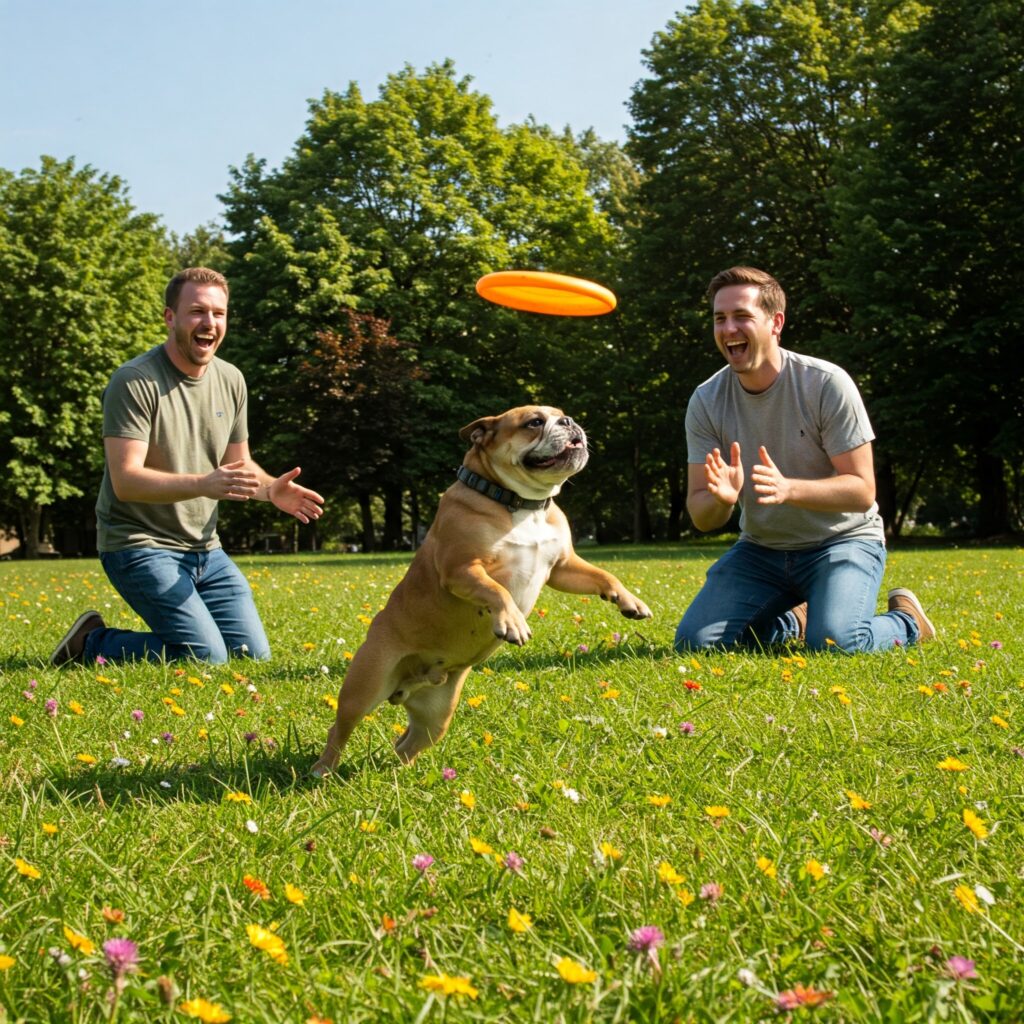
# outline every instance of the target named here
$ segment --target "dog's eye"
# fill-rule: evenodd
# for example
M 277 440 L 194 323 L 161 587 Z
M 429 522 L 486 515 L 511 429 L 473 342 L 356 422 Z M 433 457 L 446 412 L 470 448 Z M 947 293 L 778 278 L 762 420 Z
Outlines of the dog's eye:
M 543 427 L 545 420 L 539 417 L 536 417 L 524 424 L 524 427 L 529 428 Z

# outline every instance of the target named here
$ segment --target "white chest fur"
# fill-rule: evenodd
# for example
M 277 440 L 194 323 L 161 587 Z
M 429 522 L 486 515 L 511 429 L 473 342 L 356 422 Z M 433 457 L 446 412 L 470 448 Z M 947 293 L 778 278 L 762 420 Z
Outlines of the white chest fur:
M 562 556 L 566 541 L 563 530 L 549 523 L 544 510 L 520 511 L 513 513 L 513 528 L 496 544 L 495 553 L 498 557 L 500 568 L 494 575 L 509 592 L 524 615 L 529 614 L 555 563 Z

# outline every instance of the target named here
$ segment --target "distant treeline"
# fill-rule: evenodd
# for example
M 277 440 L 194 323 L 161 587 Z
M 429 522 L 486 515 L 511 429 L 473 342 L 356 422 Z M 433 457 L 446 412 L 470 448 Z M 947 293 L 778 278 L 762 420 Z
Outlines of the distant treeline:
M 790 297 L 783 345 L 841 363 L 861 385 L 874 426 L 879 500 L 890 531 L 995 535 L 1021 530 L 1024 385 L 1019 356 L 1024 275 L 1024 18 L 1012 0 L 764 0 L 704 0 L 672 20 L 643 53 L 648 73 L 633 89 L 626 146 L 533 122 L 500 128 L 488 99 L 449 63 L 397 71 L 369 101 L 354 84 L 315 100 L 290 156 L 275 170 L 253 154 L 232 171 L 222 220 L 178 239 L 132 207 L 123 181 L 46 156 L 38 169 L 0 172 L 0 519 L 30 555 L 45 541 L 68 554 L 92 550 L 92 508 L 102 467 L 100 391 L 114 366 L 162 340 L 161 298 L 164 281 L 179 266 L 205 264 L 226 272 L 231 284 L 229 332 L 221 354 L 247 374 L 252 448 L 268 470 L 303 466 L 303 482 L 328 496 L 330 512 L 315 529 L 292 530 L 267 504 L 223 507 L 222 537 L 233 549 L 356 543 L 366 547 L 406 547 L 421 533 L 461 457 L 458 429 L 478 416 L 530 401 L 560 406 L 585 425 L 592 442 L 591 466 L 562 495 L 577 531 L 600 540 L 679 538 L 686 535 L 684 410 L 691 390 L 719 367 L 703 288 L 717 270 L 744 262 L 773 271 Z M 620 296 L 617 312 L 598 318 L 551 318 L 488 305 L 473 290 L 479 275 L 507 268 L 548 269 L 600 280 Z

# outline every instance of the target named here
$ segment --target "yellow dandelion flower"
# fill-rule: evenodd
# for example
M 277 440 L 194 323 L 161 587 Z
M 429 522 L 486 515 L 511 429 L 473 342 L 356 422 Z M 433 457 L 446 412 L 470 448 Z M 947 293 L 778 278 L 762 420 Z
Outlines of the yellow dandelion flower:
M 872 803 L 866 800 L 854 791 L 850 790 L 844 791 L 850 802 L 851 808 L 855 810 L 860 810 L 872 808 Z
M 24 725 L 24 720 L 14 713 L 9 716 L 9 721 L 15 726 L 19 728 Z
M 6 971 L 15 965 L 16 960 L 8 955 L 4 954 L 0 954 L 0 971 Z
M 44 834 L 50 835 L 57 834 L 59 830 L 57 825 L 43 822 L 41 828 Z
M 696 671 L 701 671 L 701 663 L 695 658 L 691 658 L 689 663 L 691 668 Z
M 92 755 L 85 753 L 76 754 L 76 760 L 87 765 L 94 765 L 97 763 L 97 759 Z
M 681 887 L 676 890 L 676 895 L 683 907 L 687 907 L 695 901 L 695 895 L 690 891 L 684 887 Z
M 917 688 L 918 692 L 925 696 L 931 697 L 930 696 L 934 695 L 934 690 L 930 687 L 926 685 L 919 685 Z
M 671 796 L 663 794 L 652 794 L 647 796 L 647 801 L 650 805 L 661 808 L 666 806 L 673 801 L 672 800 Z
M 852 702 L 851 698 L 845 693 L 840 693 L 836 695 L 837 701 L 843 705 L 850 705 Z
M 771 859 L 761 855 L 757 860 L 756 864 L 758 869 L 768 878 L 773 879 L 777 879 L 777 867 Z
M 686 881 L 685 877 L 677 872 L 671 864 L 666 861 L 662 861 L 659 865 L 657 871 L 659 881 L 666 884 L 676 885 Z
M 599 845 L 600 853 L 605 857 L 611 860 L 620 860 L 623 854 L 621 850 L 617 849 L 614 845 L 607 841 L 602 841 Z
M 804 868 L 805 872 L 816 881 L 821 881 L 827 872 L 827 867 L 814 859 L 806 861 Z
M 610 700 L 617 699 L 621 695 L 621 691 L 617 689 L 606 689 L 601 695 L 601 699 Z
M 964 884 L 958 884 L 953 891 L 954 895 L 964 909 L 970 913 L 981 913 L 981 910 L 978 899 L 974 891 L 968 886 Z
M 483 695 L 477 695 L 472 697 L 468 698 L 467 702 L 470 707 L 474 708 L 478 708 L 483 704 L 487 697 Z
M 16 869 L 20 875 L 33 879 L 39 879 L 41 876 L 41 871 L 37 868 L 20 858 L 13 859 Z
M 517 691 L 525 693 L 530 691 L 530 686 L 524 682 L 518 681 L 514 683 L 514 687 Z
M 257 924 L 249 924 L 246 929 L 251 944 L 256 948 L 264 952 L 272 959 L 279 964 L 284 965 L 288 964 L 288 956 L 285 945 L 282 939 L 272 931 L 268 930 Z
M 583 965 L 567 957 L 562 957 L 557 962 L 555 966 L 562 979 L 570 984 L 588 984 L 594 982 L 597 976 L 596 972 L 587 968 Z
M 473 793 L 467 790 L 464 790 L 460 792 L 459 798 L 462 805 L 471 810 L 475 808 L 476 804 L 476 799 Z
M 301 906 L 305 903 L 306 897 L 303 891 L 296 886 L 290 883 L 286 883 L 284 889 L 286 899 L 293 904 Z
M 1002 717 L 994 714 L 990 717 L 990 721 L 997 726 L 1003 729 L 1009 729 L 1009 723 Z
M 474 853 L 481 855 L 490 855 L 495 853 L 494 849 L 487 843 L 475 837 L 470 837 L 470 845 Z
M 302 645 L 303 650 L 308 651 L 313 651 L 316 647 L 315 643 L 311 642 L 304 642 Z
M 178 1007 L 179 1011 L 191 1017 L 198 1019 L 206 1024 L 226 1024 L 233 1018 L 219 1005 L 199 997 L 180 1003 Z
M 563 703 L 572 703 L 573 698 L 571 696 L 564 694 L 559 695 L 559 700 Z
M 68 705 L 69 709 L 76 715 L 84 715 L 85 713 L 83 706 L 76 700 L 71 700 Z
M 225 682 L 226 683 L 222 683 L 220 688 L 223 693 L 230 696 L 234 694 L 235 692 L 234 688 L 230 684 Z
M 533 927 L 533 922 L 530 915 L 519 912 L 514 908 L 510 908 L 507 920 L 508 927 L 515 933 L 520 934 L 527 932 Z
M 983 820 L 971 809 L 965 808 L 962 813 L 962 819 L 963 823 L 974 835 L 979 840 L 984 840 L 989 834 L 988 830 Z
M 937 768 L 945 771 L 956 772 L 966 771 L 970 766 L 953 756 L 948 756 L 937 764 Z
M 332 710 L 337 711 L 337 700 L 335 696 L 327 694 L 329 695 L 323 695 L 321 699 L 323 703 L 329 706 Z
M 194 676 L 187 676 L 187 681 L 192 685 L 201 688 L 205 687 L 205 683 L 200 679 Z
M 84 955 L 89 956 L 95 951 L 95 946 L 93 942 L 85 936 L 78 933 L 65 924 L 63 927 L 63 933 L 73 949 L 81 951 Z
M 359 830 L 365 833 L 373 833 L 377 831 L 378 825 L 376 821 L 369 821 L 363 818 L 359 823 Z
M 182 717 L 186 714 L 185 710 L 176 704 L 172 704 L 169 708 L 170 712 L 178 717 Z
M 200 740 L 206 740 L 209 736 L 209 731 L 204 727 L 198 730 L 197 735 Z
M 494 738 L 492 733 L 485 731 L 482 735 L 482 741 L 485 746 L 489 746 L 493 744 L 493 740 Z
M 470 977 L 455 977 L 442 973 L 438 975 L 428 975 L 421 978 L 419 983 L 420 987 L 432 992 L 436 992 L 446 995 L 464 995 L 471 999 L 476 999 L 480 992 L 472 986 Z
M 705 813 L 710 817 L 714 819 L 721 819 L 730 816 L 730 809 L 724 805 L 711 805 L 704 808 Z
M 224 799 L 226 802 L 247 803 L 252 803 L 252 799 L 247 793 L 239 791 L 225 793 Z

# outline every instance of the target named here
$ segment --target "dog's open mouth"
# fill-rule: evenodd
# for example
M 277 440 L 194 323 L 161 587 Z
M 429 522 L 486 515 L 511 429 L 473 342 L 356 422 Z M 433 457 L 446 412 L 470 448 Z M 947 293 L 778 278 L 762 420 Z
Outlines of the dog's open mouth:
M 575 460 L 586 454 L 586 444 L 582 438 L 574 438 L 568 442 L 560 452 L 548 455 L 529 455 L 524 460 L 524 464 L 531 469 L 553 468 Z

